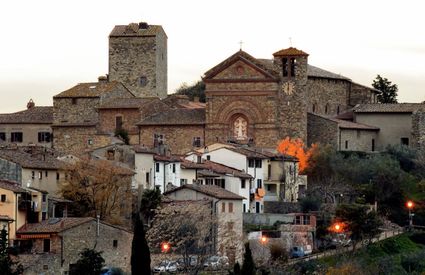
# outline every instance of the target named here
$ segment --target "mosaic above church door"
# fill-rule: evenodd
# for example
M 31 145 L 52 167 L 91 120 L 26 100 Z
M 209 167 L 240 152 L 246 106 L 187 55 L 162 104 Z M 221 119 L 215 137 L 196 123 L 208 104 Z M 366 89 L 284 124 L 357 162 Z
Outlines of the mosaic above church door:
M 247 132 L 248 124 L 247 120 L 242 117 L 238 117 L 234 120 L 233 125 L 233 134 L 235 139 L 238 140 L 243 140 L 247 139 Z

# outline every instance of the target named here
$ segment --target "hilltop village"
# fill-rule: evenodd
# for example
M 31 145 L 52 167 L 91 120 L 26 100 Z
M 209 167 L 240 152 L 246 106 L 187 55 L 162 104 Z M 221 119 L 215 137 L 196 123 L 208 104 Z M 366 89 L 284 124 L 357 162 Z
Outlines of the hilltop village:
M 205 85 L 205 103 L 181 94 L 170 94 L 167 88 L 167 36 L 162 26 L 142 22 L 115 26 L 109 35 L 109 71 L 93 82 L 78 84 L 53 96 L 53 106 L 38 106 L 36 98 L 30 100 L 22 111 L 0 115 L 0 224 L 7 229 L 9 246 L 18 248 L 20 261 L 25 268 L 25 274 L 69 274 L 82 249 L 95 247 L 101 251 L 107 265 L 130 271 L 131 245 L 133 230 L 131 219 L 133 211 L 140 208 L 140 201 L 145 190 L 159 190 L 163 194 L 162 209 L 202 209 L 213 214 L 220 230 L 214 231 L 210 254 L 225 256 L 233 263 L 242 261 L 244 241 L 253 238 L 242 229 L 247 224 L 273 224 L 277 219 L 284 220 L 280 235 L 288 249 L 295 246 L 315 247 L 316 214 L 302 212 L 296 205 L 309 189 L 307 177 L 301 172 L 299 157 L 277 150 L 278 146 L 284 139 L 299 140 L 307 148 L 314 144 L 326 145 L 338 151 L 381 152 L 389 145 L 404 145 L 414 149 L 423 149 L 425 129 L 425 104 L 416 103 L 382 104 L 377 102 L 378 90 L 343 76 L 309 64 L 307 52 L 293 47 L 278 49 L 267 58 L 258 58 L 239 50 L 203 74 L 202 81 Z M 77 188 L 83 183 L 90 185 L 91 180 L 108 184 L 108 193 L 94 194 L 92 201 L 100 200 L 102 204 L 92 208 L 75 206 L 72 196 L 81 191 Z M 155 228 L 155 223 L 148 219 L 148 227 Z

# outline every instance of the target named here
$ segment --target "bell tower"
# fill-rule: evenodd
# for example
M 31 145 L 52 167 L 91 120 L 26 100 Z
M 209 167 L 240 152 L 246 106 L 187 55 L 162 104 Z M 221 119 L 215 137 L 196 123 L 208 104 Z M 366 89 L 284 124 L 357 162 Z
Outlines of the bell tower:
M 306 90 L 307 80 L 308 54 L 302 51 L 292 47 L 291 47 L 274 53 L 274 64 L 278 66 L 280 71 L 279 73 L 280 77 L 278 99 L 279 126 L 280 138 L 283 139 L 287 137 L 302 139 L 305 144 L 307 139 L 307 94 Z

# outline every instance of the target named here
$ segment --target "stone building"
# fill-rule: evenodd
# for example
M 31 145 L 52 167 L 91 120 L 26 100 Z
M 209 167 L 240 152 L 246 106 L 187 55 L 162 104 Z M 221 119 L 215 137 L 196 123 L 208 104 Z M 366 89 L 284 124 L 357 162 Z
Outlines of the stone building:
M 53 122 L 53 108 L 49 106 L 35 106 L 34 102 L 31 100 L 27 105 L 27 109 L 22 111 L 6 114 L 0 114 L 0 144 L 4 142 L 17 144 L 19 146 L 37 145 L 40 146 L 51 147 L 53 138 L 51 125 Z
M 243 244 L 243 224 L 242 203 L 243 197 L 217 186 L 211 185 L 186 184 L 165 193 L 164 194 L 172 200 L 177 201 L 194 201 L 211 200 L 212 212 L 217 220 L 217 225 L 218 229 L 214 231 L 217 234 L 213 236 L 214 244 L 213 243 L 214 252 L 222 255 L 226 255 L 233 264 L 235 261 L 242 262 Z
M 144 22 L 139 23 L 132 23 L 128 25 L 116 25 L 109 36 L 109 79 L 112 81 L 118 81 L 122 83 L 138 97 L 154 96 L 164 99 L 167 95 L 167 37 L 163 29 L 160 25 L 150 25 Z
M 80 257 L 79 253 L 86 248 L 102 251 L 102 256 L 105 260 L 105 265 L 112 267 L 119 267 L 125 272 L 130 272 L 130 268 L 132 233 L 122 228 L 88 217 L 84 218 L 56 218 L 47 220 L 40 223 L 23 225 L 17 232 L 17 239 L 14 244 L 20 249 L 19 260 L 26 270 L 24 273 L 29 275 L 44 274 L 48 275 L 67 274 Z
M 99 133 L 97 128 L 99 120 L 99 117 L 97 108 L 103 103 L 111 99 L 122 98 L 134 98 L 134 95 L 122 84 L 116 81 L 109 81 L 101 76 L 98 83 L 81 83 L 53 97 L 54 106 L 53 121 L 52 125 L 54 136 L 53 147 L 58 150 L 78 155 L 88 150 L 109 144 L 113 135 L 107 134 Z

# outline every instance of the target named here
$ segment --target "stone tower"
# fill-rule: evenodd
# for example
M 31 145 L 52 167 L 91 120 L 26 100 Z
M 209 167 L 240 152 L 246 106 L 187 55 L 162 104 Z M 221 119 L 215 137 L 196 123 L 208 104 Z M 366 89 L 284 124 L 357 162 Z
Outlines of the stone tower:
M 149 25 L 144 22 L 139 23 L 132 23 L 128 25 L 116 25 L 109 36 L 109 81 L 118 81 L 122 83 L 132 92 L 139 97 L 147 97 L 154 96 L 164 98 L 167 96 L 167 37 L 161 25 Z
M 278 117 L 280 139 L 287 137 L 296 138 L 301 138 L 306 144 L 307 138 L 307 88 L 306 90 L 307 81 L 308 54 L 302 51 L 292 47 L 278 51 L 273 54 L 274 58 L 274 63 L 279 69 L 280 76 L 278 98 Z

